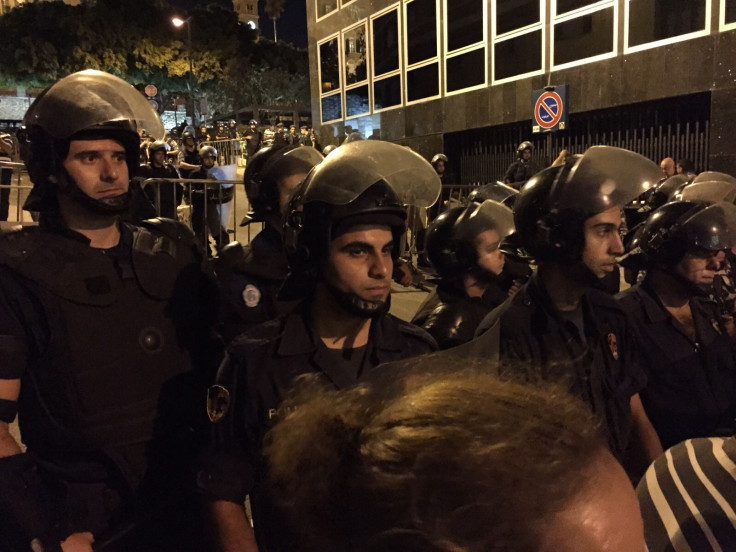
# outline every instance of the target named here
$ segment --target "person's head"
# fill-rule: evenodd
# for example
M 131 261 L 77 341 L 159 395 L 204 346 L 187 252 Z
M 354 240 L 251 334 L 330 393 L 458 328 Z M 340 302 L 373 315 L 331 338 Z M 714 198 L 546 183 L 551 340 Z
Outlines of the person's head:
M 249 126 L 251 129 L 255 129 L 257 125 L 257 121 L 255 119 L 251 119 L 249 122 Z M 273 125 L 270 125 L 270 128 L 273 129 Z
M 149 147 L 149 151 L 150 165 L 154 167 L 160 167 L 164 166 L 166 159 L 167 152 L 171 149 L 171 146 L 167 143 L 163 141 L 154 141 Z
M 201 147 L 198 152 L 202 163 L 202 167 L 208 169 L 214 166 L 218 156 L 217 150 L 213 146 L 207 145 Z
M 69 75 L 45 90 L 31 105 L 24 119 L 24 129 L 19 135 L 22 157 L 27 167 L 34 186 L 23 208 L 43 213 L 58 212 L 61 198 L 75 203 L 88 213 L 104 216 L 112 216 L 127 210 L 130 200 L 129 179 L 134 176 L 139 166 L 140 140 L 139 131 L 145 128 L 160 139 L 164 137 L 164 129 L 158 115 L 136 89 L 118 77 L 98 71 L 88 70 Z
M 272 146 L 260 149 L 249 161 L 244 173 L 244 182 L 246 191 L 251 207 L 249 218 L 250 222 L 261 221 L 267 221 L 281 230 L 281 220 L 284 209 L 292 192 L 296 187 L 307 175 L 312 168 L 323 160 L 322 155 L 313 148 L 298 148 L 289 146 L 277 147 Z
M 670 177 L 676 174 L 676 166 L 674 160 L 668 157 L 663 159 L 660 163 L 660 167 L 662 171 L 666 177 Z
M 204 123 L 200 125 L 200 133 L 203 135 L 207 133 L 207 128 L 205 124 Z
M 560 388 L 522 385 L 466 368 L 467 361 L 425 358 L 415 361 L 417 371 L 443 370 L 446 375 L 422 377 L 384 388 L 364 386 L 338 392 L 319 387 L 317 379 L 303 380 L 293 399 L 285 404 L 275 428 L 267 435 L 265 448 L 273 495 L 286 508 L 303 540 L 301 549 L 361 552 L 553 552 L 642 552 L 645 548 L 642 522 L 635 494 L 627 475 L 607 449 L 590 409 Z
M 690 289 L 699 291 L 702 287 L 711 285 L 722 258 L 718 258 L 722 252 L 736 245 L 736 207 L 731 203 L 722 202 L 713 204 L 703 201 L 675 201 L 665 205 L 654 211 L 644 225 L 639 240 L 639 244 L 648 268 L 661 270 L 678 277 L 687 284 Z
M 296 127 L 293 125 L 292 124 L 289 128 L 289 132 L 292 134 L 294 134 L 296 130 Z
M 294 192 L 285 210 L 284 229 L 284 243 L 291 271 L 280 293 L 283 299 L 309 297 L 317 285 L 323 285 L 343 310 L 355 316 L 371 318 L 383 315 L 388 307 L 386 300 L 390 283 L 393 261 L 399 254 L 405 229 L 406 213 L 405 204 L 410 200 L 424 206 L 432 205 L 439 193 L 440 183 L 430 165 L 415 153 L 394 143 L 360 141 L 344 145 L 314 168 Z
M 442 176 L 446 169 L 446 165 L 448 161 L 447 157 L 443 153 L 438 153 L 433 156 L 431 163 L 438 175 Z
M 194 135 L 189 131 L 184 131 L 182 134 L 182 142 L 186 149 L 193 151 L 196 146 Z
M 690 159 L 682 158 L 677 162 L 676 170 L 677 174 L 684 174 L 686 175 L 694 173 L 694 163 Z
M 231 119 L 229 122 L 229 127 L 231 128 L 235 128 L 237 123 L 236 122 L 236 121 Z
M 300 128 L 300 132 L 303 136 L 304 135 L 308 134 L 308 130 L 307 126 L 301 126 Z
M 616 256 L 624 252 L 618 231 L 621 224 L 621 208 L 655 183 L 660 176 L 658 167 L 649 160 L 633 152 L 607 146 L 594 146 L 580 156 L 571 156 L 564 165 L 547 168 L 534 175 L 521 190 L 514 203 L 515 224 L 521 246 L 540 263 L 555 262 L 572 269 L 583 268 L 599 279 L 613 269 Z
M 500 241 L 513 231 L 513 212 L 507 207 L 494 201 L 489 200 L 481 204 L 471 203 L 466 207 L 454 207 L 440 214 L 427 228 L 425 250 L 431 263 L 443 280 L 462 284 L 466 276 L 479 280 L 487 280 L 501 274 L 506 258 L 499 249 Z
M 531 157 L 533 151 L 533 147 L 534 147 L 532 143 L 528 141 L 523 141 L 517 148 L 517 157 L 524 161 L 528 161 Z
M 269 128 L 272 132 L 273 131 L 275 130 L 275 126 L 272 122 L 269 126 Z

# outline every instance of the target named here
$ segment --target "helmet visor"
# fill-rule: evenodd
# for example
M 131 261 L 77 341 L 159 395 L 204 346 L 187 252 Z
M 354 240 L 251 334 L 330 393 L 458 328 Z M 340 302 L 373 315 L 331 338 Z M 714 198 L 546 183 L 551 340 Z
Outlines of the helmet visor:
M 736 207 L 733 203 L 720 202 L 703 209 L 684 222 L 682 228 L 688 243 L 705 250 L 712 251 L 717 251 L 731 248 L 736 245 Z
M 591 213 L 599 213 L 616 206 L 621 207 L 657 183 L 661 176 L 661 169 L 650 160 L 634 152 L 610 146 L 593 146 L 575 161 L 568 178 L 556 185 L 552 192 L 552 205 L 558 209 L 571 209 Z
M 284 157 L 287 157 L 301 160 L 313 167 L 314 166 L 320 163 L 324 160 L 324 156 L 315 149 L 310 147 L 298 147 L 284 154 Z
M 154 139 L 163 140 L 165 132 L 159 116 L 141 93 L 122 79 L 104 72 L 93 70 L 85 70 L 65 77 L 44 91 L 30 107 L 22 123 L 27 127 L 38 125 L 56 139 L 67 139 L 77 132 L 109 122 L 129 122 L 133 131 L 145 129 Z
M 510 197 L 518 195 L 518 190 L 498 181 L 483 185 L 475 189 L 476 197 L 486 200 L 493 200 L 500 203 L 505 201 Z
M 491 228 L 497 231 L 501 239 L 515 231 L 513 212 L 507 206 L 492 200 L 486 200 L 481 205 L 467 220 L 471 221 L 475 218 L 479 223 L 483 223 L 485 228 Z
M 712 181 L 719 181 L 728 182 L 736 185 L 736 178 L 726 173 L 719 172 L 713 171 L 706 171 L 696 176 L 692 181 L 693 184 L 701 182 Z
M 716 203 L 723 201 L 733 203 L 736 198 L 736 181 L 733 182 L 712 180 L 708 181 L 694 182 L 683 189 L 681 195 L 681 200 L 694 201 L 704 201 Z
M 429 207 L 435 203 L 441 191 L 441 182 L 432 165 L 418 154 L 405 147 L 388 142 L 373 140 L 363 140 L 341 145 L 312 170 L 306 181 L 301 203 L 319 201 L 334 205 L 344 205 L 353 201 L 372 185 L 382 180 L 388 183 L 404 204 L 420 207 Z

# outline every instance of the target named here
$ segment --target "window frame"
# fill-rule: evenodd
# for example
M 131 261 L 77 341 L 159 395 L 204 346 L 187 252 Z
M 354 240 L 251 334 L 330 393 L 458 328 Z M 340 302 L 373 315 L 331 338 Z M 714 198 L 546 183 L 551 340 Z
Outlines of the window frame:
M 540 21 L 520 28 L 497 35 L 495 22 L 497 15 L 497 1 L 493 0 L 491 4 L 491 16 L 489 19 L 489 24 L 491 28 L 489 45 L 490 49 L 489 55 L 491 60 L 490 77 L 490 86 L 494 86 L 543 74 L 546 72 L 546 44 L 548 32 L 548 26 L 546 23 L 546 8 L 547 2 L 544 0 L 539 0 L 540 8 Z M 539 70 L 533 71 L 496 80 L 495 77 L 495 48 L 496 44 L 510 39 L 541 30 L 541 65 Z
M 618 33 L 619 25 L 619 2 L 616 0 L 601 0 L 590 5 L 570 11 L 558 17 L 556 13 L 557 4 L 557 0 L 550 0 L 550 34 L 549 41 L 550 57 L 549 62 L 550 68 L 550 72 L 565 69 L 596 62 L 616 57 L 619 55 Z M 554 62 L 555 25 L 610 8 L 613 8 L 612 34 L 613 38 L 612 51 L 557 65 Z
M 369 26 L 371 53 L 372 53 L 374 43 L 373 30 L 373 22 L 374 20 L 395 10 L 397 15 L 398 51 L 398 69 L 382 74 L 376 78 L 375 71 L 375 57 L 371 55 L 369 76 L 370 86 L 370 103 L 371 113 L 379 113 L 403 107 L 405 98 L 404 84 L 405 82 L 403 73 L 404 61 L 403 51 L 405 51 L 403 37 L 403 20 L 402 16 L 401 1 L 396 3 L 370 16 Z M 399 75 L 401 97 L 399 103 L 393 106 L 377 109 L 375 107 L 375 96 L 373 87 L 375 83 Z
M 441 14 L 443 23 L 442 28 L 443 33 L 442 40 L 442 56 L 443 60 L 441 76 L 442 84 L 441 92 L 445 97 L 485 88 L 488 86 L 488 62 L 489 58 L 488 51 L 488 4 L 487 0 L 482 1 L 483 10 L 482 19 L 483 36 L 481 41 L 453 50 L 452 52 L 448 51 L 449 40 L 448 33 L 448 19 L 447 4 L 452 0 L 442 0 L 442 10 Z M 457 57 L 480 49 L 484 48 L 484 62 L 483 66 L 484 74 L 484 78 L 483 83 L 452 91 L 448 91 L 447 84 L 447 61 Z
M 358 118 L 370 114 L 373 101 L 371 78 L 372 56 L 370 55 L 372 47 L 372 43 L 368 34 L 369 31 L 368 18 L 363 18 L 340 31 L 340 41 L 339 41 L 341 53 L 341 76 L 343 86 L 341 88 L 342 94 L 343 120 L 350 118 Z M 345 50 L 345 34 L 362 26 L 365 30 L 364 34 L 366 42 L 366 78 L 356 83 L 347 84 L 347 69 L 346 65 L 347 53 Z M 347 107 L 347 93 L 351 90 L 362 87 L 367 85 L 368 91 L 368 110 L 357 114 L 354 114 L 349 117 L 346 111 Z
M 319 4 L 320 0 L 314 0 L 315 12 L 317 22 L 321 21 L 339 12 L 340 8 L 340 4 L 339 0 L 335 0 L 336 4 L 335 9 L 324 15 L 320 16 L 319 13 Z
M 443 45 L 441 43 L 443 33 L 442 26 L 442 14 L 440 0 L 435 0 L 436 26 L 436 37 L 437 45 L 435 57 L 409 65 L 408 60 L 408 51 L 407 6 L 415 0 L 403 0 L 401 13 L 403 45 L 402 52 L 403 63 L 402 64 L 402 98 L 404 106 L 414 105 L 443 97 L 443 63 L 440 63 Z M 409 101 L 408 96 L 408 74 L 411 70 L 425 67 L 437 63 L 438 84 L 437 88 L 438 92 L 436 95 L 425 97 L 417 100 Z
M 725 23 L 726 7 L 726 0 L 720 0 L 719 11 L 719 32 L 724 32 L 736 29 L 736 21 L 731 23 Z
M 712 27 L 711 15 L 712 11 L 712 0 L 703 0 L 705 3 L 705 14 L 704 29 L 702 30 L 655 41 L 635 46 L 629 46 L 629 34 L 630 0 L 624 0 L 624 27 L 623 31 L 624 35 L 624 43 L 623 54 L 627 54 L 664 46 L 709 35 L 711 31 Z M 721 0 L 720 7 L 721 11 L 719 24 L 725 20 L 725 2 Z M 728 29 L 736 28 L 736 23 L 728 25 Z
M 319 97 L 320 107 L 320 121 L 324 124 L 344 120 L 345 111 L 344 98 L 343 92 L 344 88 L 343 77 L 342 73 L 343 63 L 342 40 L 341 33 L 337 32 L 330 35 L 317 42 L 317 58 L 318 82 L 320 93 Z M 321 53 L 321 44 L 337 39 L 338 51 L 338 64 L 340 72 L 339 76 L 341 80 L 337 88 L 326 92 L 322 91 Z M 322 99 L 333 95 L 339 95 L 341 103 L 341 118 L 336 119 L 324 120 L 322 110 Z

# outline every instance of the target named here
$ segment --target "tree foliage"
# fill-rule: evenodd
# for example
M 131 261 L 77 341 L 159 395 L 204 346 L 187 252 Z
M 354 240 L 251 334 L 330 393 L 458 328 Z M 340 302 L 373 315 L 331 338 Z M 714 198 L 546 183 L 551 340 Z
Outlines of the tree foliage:
M 171 17 L 178 12 L 165 0 L 95 0 L 72 6 L 59 2 L 28 3 L 11 10 L 0 18 L 0 86 L 44 87 L 70 73 L 89 68 L 111 72 L 137 85 L 154 84 L 165 99 L 187 91 L 189 64 L 189 51 L 186 26 L 177 29 L 171 23 Z M 191 18 L 191 54 L 196 94 L 212 96 L 221 112 L 244 105 L 277 103 L 287 98 L 296 101 L 308 101 L 307 52 L 258 38 L 256 33 L 239 22 L 230 2 L 218 0 L 210 3 L 192 2 L 188 14 Z

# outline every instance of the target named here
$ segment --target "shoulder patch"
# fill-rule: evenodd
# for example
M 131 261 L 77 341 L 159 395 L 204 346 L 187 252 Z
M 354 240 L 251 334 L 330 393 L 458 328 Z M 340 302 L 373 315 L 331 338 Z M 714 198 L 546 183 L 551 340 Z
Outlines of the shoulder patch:
M 231 402 L 231 398 L 230 391 L 222 385 L 214 384 L 208 389 L 207 396 L 207 412 L 209 420 L 213 423 L 220 421 L 228 412 Z

